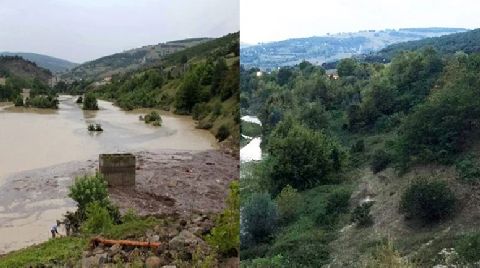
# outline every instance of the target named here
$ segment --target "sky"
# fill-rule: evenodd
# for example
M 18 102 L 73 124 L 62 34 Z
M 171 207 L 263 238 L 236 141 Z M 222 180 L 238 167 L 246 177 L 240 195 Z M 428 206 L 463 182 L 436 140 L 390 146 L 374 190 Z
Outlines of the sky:
M 284 40 L 289 38 L 300 37 L 320 36 L 328 33 L 353 32 L 364 30 L 372 30 L 393 29 L 413 27 L 456 27 L 472 29 L 480 27 L 480 20 L 478 13 L 480 6 L 480 1 L 476 0 L 347 0 L 288 0 L 240 0 L 241 41 L 250 44 L 273 41 Z
M 195 37 L 219 37 L 229 33 L 239 31 L 239 0 L 20 0 L 0 0 L 0 51 L 40 53 L 80 63 L 133 48 L 169 41 Z

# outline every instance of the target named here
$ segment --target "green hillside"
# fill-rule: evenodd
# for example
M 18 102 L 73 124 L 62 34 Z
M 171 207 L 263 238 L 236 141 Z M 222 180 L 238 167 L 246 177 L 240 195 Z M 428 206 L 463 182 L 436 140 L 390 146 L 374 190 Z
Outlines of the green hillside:
M 43 68 L 47 69 L 54 73 L 64 72 L 78 65 L 77 63 L 73 63 L 69 61 L 49 56 L 40 54 L 33 53 L 15 52 L 1 52 L 0 55 L 9 56 L 19 56 L 27 60 L 35 63 L 39 66 Z
M 480 261 L 480 237 L 477 220 L 480 216 L 478 190 L 480 180 L 478 136 L 480 129 L 480 53 L 444 55 L 450 48 L 439 47 L 439 51 L 429 48 L 399 53 L 387 64 L 363 63 L 355 59 L 343 59 L 337 65 L 338 77 L 326 74 L 324 69 L 306 62 L 259 75 L 257 69 L 241 69 L 241 97 L 242 113 L 258 116 L 262 124 L 262 142 L 263 160 L 242 165 L 241 193 L 242 203 L 241 261 L 245 267 L 380 267 L 473 267 Z M 465 43 L 475 44 L 474 39 Z
M 191 38 L 182 40 L 168 42 L 155 45 L 144 46 L 140 48 L 133 49 L 107 56 L 91 61 L 87 62 L 75 67 L 61 77 L 67 80 L 89 79 L 98 80 L 112 75 L 134 71 L 142 67 L 154 65 L 158 62 L 158 60 L 170 54 L 205 42 L 212 38 Z
M 142 108 L 154 108 L 191 116 L 198 121 L 198 128 L 207 129 L 228 147 L 238 148 L 239 132 L 239 110 L 238 106 L 239 70 L 239 33 L 237 32 L 193 46 L 171 54 L 148 67 L 144 67 L 139 70 L 113 76 L 111 82 L 99 84 L 89 80 L 78 81 L 67 85 L 61 83 L 56 90 L 74 93 L 94 92 L 97 97 L 110 100 L 120 107 L 127 110 Z
M 389 60 L 401 51 L 411 51 L 427 47 L 432 47 L 440 53 L 443 54 L 453 54 L 460 51 L 468 54 L 478 52 L 480 52 L 480 29 L 476 29 L 470 31 L 446 35 L 439 37 L 427 38 L 420 40 L 401 43 L 391 45 L 381 50 L 377 53 L 368 58 L 371 60 L 380 59 L 385 59 Z

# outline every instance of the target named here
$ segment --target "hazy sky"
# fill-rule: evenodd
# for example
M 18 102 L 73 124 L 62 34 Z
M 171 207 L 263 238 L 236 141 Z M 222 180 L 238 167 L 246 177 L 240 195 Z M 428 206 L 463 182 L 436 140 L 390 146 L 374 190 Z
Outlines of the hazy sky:
M 45 54 L 77 62 L 82 62 L 136 47 L 192 37 L 217 37 L 239 30 L 239 0 L 0 0 L 0 51 L 23 52 L 32 52 Z
M 253 44 L 261 42 L 281 40 L 294 37 L 303 37 L 341 32 L 354 32 L 359 30 L 413 27 L 450 27 L 479 28 L 480 20 L 478 13 L 480 9 L 480 1 L 476 0 L 335 0 L 255 0 L 240 0 L 241 41 Z

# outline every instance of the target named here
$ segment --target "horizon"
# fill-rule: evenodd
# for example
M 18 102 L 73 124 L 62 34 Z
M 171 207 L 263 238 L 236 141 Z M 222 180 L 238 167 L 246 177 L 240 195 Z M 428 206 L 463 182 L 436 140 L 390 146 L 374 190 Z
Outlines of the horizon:
M 27 0 L 21 2 L 13 0 L 4 0 L 0 12 L 0 51 L 18 53 L 34 53 L 53 57 L 76 63 L 82 63 L 135 48 L 189 38 L 206 37 L 217 38 L 240 30 L 239 13 L 239 0 L 202 0 L 193 2 L 188 0 L 171 1 L 139 0 L 135 1 L 123 0 L 106 0 L 102 1 L 88 0 L 81 1 L 69 0 L 47 0 L 43 1 Z
M 241 42 L 247 44 L 267 43 L 294 38 L 300 38 L 325 35 L 329 33 L 354 32 L 365 30 L 396 29 L 401 28 L 420 28 L 440 27 L 437 25 L 448 25 L 448 27 L 473 29 L 478 28 L 478 17 L 475 12 L 480 5 L 477 1 L 469 0 L 460 0 L 455 2 L 444 0 L 428 0 L 424 1 L 408 0 L 401 1 L 397 0 L 383 1 L 370 0 L 360 1 L 351 0 L 327 1 L 320 1 L 298 0 L 293 4 L 289 1 L 264 0 L 260 2 L 252 0 L 242 0 L 240 4 L 241 36 Z M 265 12 L 267 10 L 275 12 Z
M 330 32 L 323 34 L 304 36 L 294 36 L 284 39 L 268 41 L 263 41 L 255 43 L 249 43 L 241 40 L 241 44 L 247 45 L 249 46 L 253 46 L 272 43 L 295 39 L 302 39 L 318 37 L 329 37 L 344 34 L 351 34 L 369 31 L 373 30 L 376 32 L 388 30 L 393 30 L 397 31 L 405 29 L 432 29 L 436 28 L 445 29 L 460 29 L 468 31 L 474 30 L 479 28 L 452 27 L 448 27 L 448 26 L 443 27 L 439 26 L 432 26 L 428 27 L 406 27 L 392 28 L 370 29 L 363 29 L 355 31 L 345 32 Z

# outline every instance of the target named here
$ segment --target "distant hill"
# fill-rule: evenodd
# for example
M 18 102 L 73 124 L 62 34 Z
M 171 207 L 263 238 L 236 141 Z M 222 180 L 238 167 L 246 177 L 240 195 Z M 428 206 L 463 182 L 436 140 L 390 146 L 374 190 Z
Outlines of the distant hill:
M 39 66 L 49 70 L 54 73 L 64 72 L 78 65 L 79 64 L 65 60 L 45 55 L 33 53 L 15 52 L 0 52 L 0 55 L 7 56 L 19 56 L 27 60 L 31 61 L 35 63 Z
M 52 73 L 48 70 L 44 68 L 40 67 L 35 63 L 24 59 L 18 56 L 0 56 L 0 76 L 4 77 L 5 76 L 9 77 L 11 76 L 16 77 L 27 80 L 32 80 L 38 78 L 46 84 L 52 76 Z
M 401 43 L 391 45 L 377 52 L 367 56 L 367 61 L 389 61 L 393 56 L 401 51 L 407 50 L 408 51 L 416 50 L 425 47 L 432 47 L 442 54 L 452 54 L 456 52 L 461 51 L 468 54 L 476 52 L 480 52 L 480 29 L 476 29 L 470 31 L 452 34 L 439 37 L 428 38 L 420 40 Z
M 262 69 L 270 69 L 282 66 L 288 66 L 297 64 L 304 60 L 306 60 L 318 65 L 327 62 L 335 61 L 339 59 L 372 52 L 380 50 L 392 44 L 433 37 L 468 31 L 467 29 L 459 28 L 437 28 L 404 28 L 397 30 L 389 29 L 377 31 L 375 30 L 362 31 L 354 33 L 342 33 L 331 35 L 316 37 L 290 39 L 281 41 L 250 46 L 241 48 L 241 62 L 246 68 L 253 67 L 258 67 Z
M 158 62 L 159 59 L 173 53 L 211 40 L 211 38 L 192 38 L 182 40 L 172 41 L 155 45 L 150 45 L 125 51 L 121 53 L 118 53 L 87 62 L 77 66 L 62 76 L 62 78 L 67 80 L 84 79 L 90 79 L 97 80 L 114 74 L 130 72 L 146 66 L 153 65 Z

